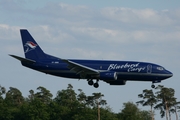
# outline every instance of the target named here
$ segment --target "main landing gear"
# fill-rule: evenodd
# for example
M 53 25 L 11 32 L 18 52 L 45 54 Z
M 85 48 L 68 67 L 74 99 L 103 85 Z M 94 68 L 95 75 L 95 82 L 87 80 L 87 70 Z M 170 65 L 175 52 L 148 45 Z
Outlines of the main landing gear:
M 92 85 L 96 88 L 98 88 L 99 87 L 98 80 L 99 82 L 98 78 L 95 84 L 92 79 L 89 79 L 87 80 L 89 85 L 92 86 Z

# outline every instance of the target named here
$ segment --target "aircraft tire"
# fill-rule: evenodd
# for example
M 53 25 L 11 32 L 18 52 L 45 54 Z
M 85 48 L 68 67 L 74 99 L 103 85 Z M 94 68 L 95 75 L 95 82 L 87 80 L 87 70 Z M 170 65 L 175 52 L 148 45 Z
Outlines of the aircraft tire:
M 94 83 L 92 80 L 89 80 L 88 83 L 91 87 Z
M 152 88 L 155 88 L 155 85 L 151 85 Z
M 94 87 L 97 88 L 99 87 L 99 84 L 98 83 L 94 83 Z

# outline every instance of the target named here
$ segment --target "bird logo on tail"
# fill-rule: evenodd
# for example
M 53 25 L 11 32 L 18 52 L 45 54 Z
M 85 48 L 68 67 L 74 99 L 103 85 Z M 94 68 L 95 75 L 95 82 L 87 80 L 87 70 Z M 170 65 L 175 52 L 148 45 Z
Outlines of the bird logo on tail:
M 26 53 L 30 51 L 35 49 L 38 45 L 30 41 L 26 41 L 28 42 L 24 45 L 25 49 L 24 48 L 25 51 L 24 52 Z

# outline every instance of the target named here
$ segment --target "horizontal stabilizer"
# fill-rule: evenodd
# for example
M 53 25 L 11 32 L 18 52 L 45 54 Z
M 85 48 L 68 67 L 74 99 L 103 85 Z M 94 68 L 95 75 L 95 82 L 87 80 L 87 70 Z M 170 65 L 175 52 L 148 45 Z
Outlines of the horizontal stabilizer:
M 10 56 L 15 58 L 21 61 L 22 62 L 35 63 L 36 61 L 24 58 L 14 55 L 10 55 Z

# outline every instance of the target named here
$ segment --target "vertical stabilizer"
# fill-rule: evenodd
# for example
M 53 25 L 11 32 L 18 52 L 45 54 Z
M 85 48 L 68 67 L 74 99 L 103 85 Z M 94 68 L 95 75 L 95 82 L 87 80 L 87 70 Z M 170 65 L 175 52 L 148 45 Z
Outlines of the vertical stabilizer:
M 46 58 L 46 54 L 45 54 L 37 43 L 26 29 L 22 29 L 20 30 L 22 41 L 22 42 L 24 50 L 25 57 L 29 59 L 34 60 L 42 59 Z

